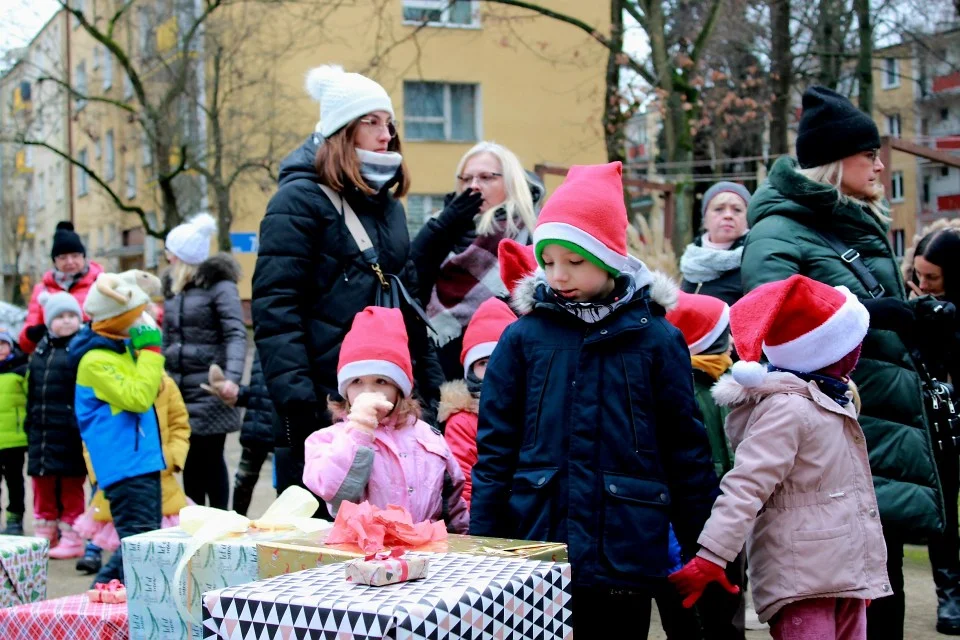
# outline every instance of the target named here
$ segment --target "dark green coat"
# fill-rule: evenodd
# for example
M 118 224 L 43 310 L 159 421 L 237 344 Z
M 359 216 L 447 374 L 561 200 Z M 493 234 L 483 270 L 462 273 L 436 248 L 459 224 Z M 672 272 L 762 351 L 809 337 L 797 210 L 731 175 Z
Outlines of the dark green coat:
M 709 440 L 716 473 L 718 477 L 722 478 L 724 474 L 733 468 L 734 460 L 725 432 L 725 420 L 730 408 L 718 406 L 712 396 L 711 389 L 716 381 L 708 374 L 695 368 L 693 374 L 695 398 L 702 415 L 703 421 Z
M 864 262 L 885 289 L 887 296 L 907 299 L 903 280 L 889 242 L 887 226 L 878 221 L 868 210 L 849 201 L 839 203 L 837 189 L 805 179 L 795 171 L 796 161 L 785 157 L 776 162 L 767 180 L 752 198 L 748 210 L 749 231 L 742 264 L 743 292 L 748 292 L 765 283 L 784 279 L 798 273 L 833 286 L 844 285 L 862 299 L 870 296 L 851 270 L 815 231 L 814 227 L 827 228 L 849 247 L 858 251 Z M 871 470 L 885 530 L 914 543 L 943 528 L 943 503 L 928 432 L 920 382 L 915 366 L 899 336 L 891 331 L 871 329 L 864 342 L 862 356 L 853 378 L 859 388 L 863 406 L 860 420 L 868 445 Z

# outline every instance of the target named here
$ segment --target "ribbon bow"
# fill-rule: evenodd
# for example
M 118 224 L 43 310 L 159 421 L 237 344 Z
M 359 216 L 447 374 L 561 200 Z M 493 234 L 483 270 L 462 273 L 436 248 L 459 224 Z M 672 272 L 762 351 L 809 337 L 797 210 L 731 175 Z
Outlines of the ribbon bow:
M 364 557 L 366 561 L 377 560 L 387 560 L 393 558 L 399 559 L 403 556 L 406 550 L 398 547 L 391 550 L 382 550 Z
M 101 591 L 116 592 L 120 590 L 125 588 L 123 584 L 117 579 L 113 579 L 108 583 L 97 583 L 95 587 L 97 591 Z

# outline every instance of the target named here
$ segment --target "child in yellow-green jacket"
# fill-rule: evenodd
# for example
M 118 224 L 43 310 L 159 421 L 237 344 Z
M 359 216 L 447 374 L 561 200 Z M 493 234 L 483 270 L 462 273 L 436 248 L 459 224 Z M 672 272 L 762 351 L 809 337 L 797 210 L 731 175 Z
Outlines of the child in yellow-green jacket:
M 0 472 L 7 488 L 6 528 L 1 532 L 8 535 L 23 535 L 23 525 L 25 486 L 24 465 L 27 448 L 27 440 L 24 424 L 26 413 L 26 389 L 25 376 L 29 357 L 17 348 L 12 334 L 5 329 L 0 329 Z
M 159 279 L 145 272 L 132 270 L 119 274 L 101 273 L 84 304 L 84 311 L 91 319 L 91 326 L 84 328 L 71 343 L 71 354 L 78 362 L 75 408 L 80 431 L 101 489 L 110 502 L 114 525 L 120 538 L 158 529 L 161 524 L 161 473 L 166 467 L 157 415 L 153 407 L 160 390 L 165 361 L 160 352 L 162 341 L 160 329 L 145 311 L 151 296 L 161 292 Z M 120 548 L 94 579 L 94 584 L 123 579 L 122 554 Z

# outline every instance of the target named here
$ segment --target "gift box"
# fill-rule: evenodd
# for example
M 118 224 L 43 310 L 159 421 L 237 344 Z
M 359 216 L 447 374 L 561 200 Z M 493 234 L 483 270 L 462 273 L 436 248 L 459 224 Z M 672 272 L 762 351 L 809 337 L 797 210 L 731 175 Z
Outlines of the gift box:
M 450 553 L 441 555 L 429 554 L 430 572 L 427 578 L 413 582 L 403 582 L 377 588 L 345 582 L 342 567 L 330 565 L 203 594 L 204 638 L 210 640 L 298 638 L 349 640 L 392 638 L 400 640 L 432 640 L 460 638 L 536 639 L 572 639 L 570 600 L 571 567 L 565 564 Z
M 131 640 L 183 640 L 187 638 L 200 638 L 200 597 L 203 592 L 257 580 L 257 543 L 282 539 L 295 534 L 290 531 L 268 531 L 252 530 L 242 534 L 232 534 L 204 545 L 189 561 L 178 584 L 174 580 L 176 570 L 194 538 L 179 528 L 167 528 L 122 539 L 123 556 L 130 625 Z M 198 623 L 193 623 L 182 616 L 177 605 L 178 597 Z
M 0 535 L 0 607 L 10 607 L 40 601 L 46 598 L 47 570 L 49 550 L 49 544 L 46 538 Z
M 313 534 L 290 537 L 283 540 L 258 543 L 258 574 L 261 579 L 268 578 L 329 564 L 343 562 L 365 557 L 365 553 L 356 545 L 325 545 L 327 531 Z M 556 562 L 565 562 L 567 558 L 566 544 L 523 541 L 450 534 L 446 541 L 434 542 L 413 550 L 434 553 L 459 553 Z
M 424 579 L 428 576 L 429 559 L 424 555 L 408 555 L 396 549 L 394 552 L 383 552 L 345 563 L 345 580 L 350 582 L 372 586 L 384 586 L 400 582 Z
M 81 640 L 125 640 L 129 637 L 127 608 L 126 604 L 108 604 L 92 602 L 83 594 L 0 609 L 0 638 L 7 640 L 35 640 L 43 638 Z

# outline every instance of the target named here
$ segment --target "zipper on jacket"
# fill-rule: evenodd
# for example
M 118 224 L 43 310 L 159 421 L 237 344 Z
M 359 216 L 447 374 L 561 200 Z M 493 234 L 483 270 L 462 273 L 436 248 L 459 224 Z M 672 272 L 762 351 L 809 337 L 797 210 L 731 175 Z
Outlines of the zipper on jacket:
M 626 381 L 627 399 L 627 404 L 630 422 L 631 430 L 633 434 L 634 450 L 635 452 L 639 452 L 639 443 L 637 433 L 637 427 L 633 408 L 632 395 L 629 384 L 629 378 L 625 361 L 623 354 L 621 352 L 620 357 L 621 363 L 624 373 L 624 380 Z
M 138 414 L 136 425 L 135 442 L 134 452 L 138 452 L 139 448 L 139 443 L 141 432 L 141 418 Z
M 556 351 L 553 351 L 548 362 L 543 384 L 538 401 L 536 416 L 536 418 L 531 446 L 535 445 L 537 441 L 543 403 L 548 381 Z

